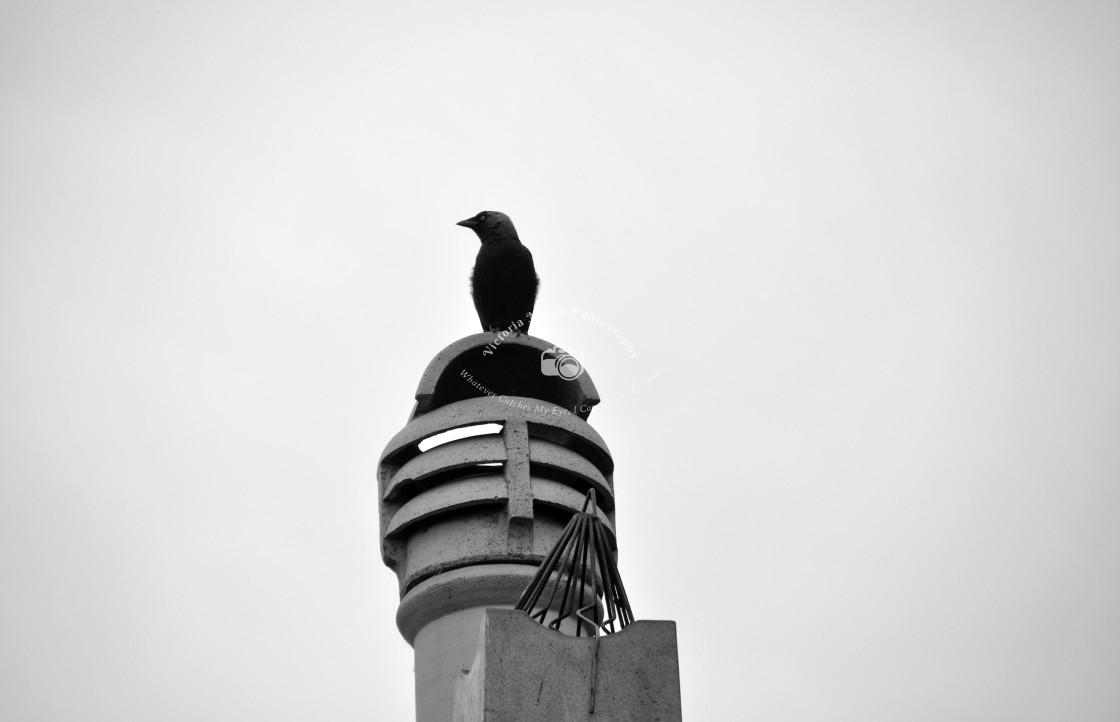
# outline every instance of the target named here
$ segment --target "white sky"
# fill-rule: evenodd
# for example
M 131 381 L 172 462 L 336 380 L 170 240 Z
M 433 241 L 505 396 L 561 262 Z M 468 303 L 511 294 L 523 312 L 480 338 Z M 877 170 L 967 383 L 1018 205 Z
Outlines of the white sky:
M 453 222 L 486 208 L 510 213 L 535 257 L 543 283 L 533 332 L 582 353 L 605 402 L 590 418 L 616 455 L 621 569 L 639 617 L 677 620 L 686 720 L 1114 722 L 1120 715 L 1120 7 L 1108 2 L 828 3 L 391 3 L 387 2 L 2 3 L 0 13 L 0 717 L 6 721 L 408 720 L 412 713 L 411 651 L 395 629 L 396 579 L 378 557 L 375 469 L 382 447 L 405 422 L 422 368 L 441 347 L 477 329 L 466 281 L 478 241 Z M 636 359 L 570 309 L 583 308 L 620 328 L 636 344 Z

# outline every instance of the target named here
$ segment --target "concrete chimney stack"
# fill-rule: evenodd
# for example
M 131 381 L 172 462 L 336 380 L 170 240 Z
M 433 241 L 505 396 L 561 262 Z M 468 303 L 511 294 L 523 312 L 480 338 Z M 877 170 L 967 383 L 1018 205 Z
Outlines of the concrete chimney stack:
M 395 621 L 404 638 L 414 649 L 417 722 L 457 722 L 461 720 L 552 719 L 539 712 L 487 713 L 484 708 L 499 686 L 507 692 L 530 682 L 510 678 L 531 666 L 526 663 L 504 671 L 493 657 L 486 665 L 478 661 L 503 640 L 532 638 L 527 645 L 517 643 L 523 654 L 550 649 L 564 635 L 534 623 L 522 611 L 491 617 L 486 608 L 512 608 L 574 514 L 580 513 L 589 490 L 594 490 L 613 559 L 617 552 L 614 524 L 613 461 L 604 440 L 586 421 L 599 396 L 579 362 L 545 340 L 525 335 L 483 333 L 465 337 L 442 350 L 424 370 L 409 423 L 387 444 L 379 464 L 380 535 L 383 560 L 398 576 L 400 601 Z M 651 630 L 640 625 L 670 625 L 653 630 L 662 653 L 671 646 L 671 682 L 675 696 L 679 718 L 679 684 L 676 680 L 675 626 L 670 622 L 638 622 L 632 640 Z M 492 423 L 491 432 L 439 443 L 437 436 L 453 430 Z M 607 660 L 636 653 L 617 643 L 607 648 Z M 564 647 L 569 656 L 585 653 Z M 595 720 L 615 719 L 601 714 Z

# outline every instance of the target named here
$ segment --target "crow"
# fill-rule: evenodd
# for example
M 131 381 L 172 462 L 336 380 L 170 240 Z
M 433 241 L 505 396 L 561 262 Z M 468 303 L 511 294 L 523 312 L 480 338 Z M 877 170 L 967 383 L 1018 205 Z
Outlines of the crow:
M 539 284 L 531 252 L 521 243 L 514 225 L 506 214 L 494 211 L 483 211 L 456 224 L 474 230 L 481 242 L 471 277 L 472 298 L 483 330 L 493 332 L 508 330 L 518 333 L 528 333 Z

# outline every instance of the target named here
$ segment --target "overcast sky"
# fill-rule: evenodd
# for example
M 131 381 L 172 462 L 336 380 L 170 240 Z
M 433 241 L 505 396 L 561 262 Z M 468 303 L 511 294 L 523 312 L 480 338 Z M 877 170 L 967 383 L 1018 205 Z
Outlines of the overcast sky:
M 508 212 L 534 254 L 542 285 L 532 332 L 580 353 L 605 402 L 589 418 L 615 454 L 621 572 L 639 618 L 677 620 L 685 720 L 1113 722 L 1120 717 L 1120 10 L 1114 2 L 724 3 L 51 2 L 0 3 L 0 717 L 7 722 L 411 720 L 412 653 L 395 628 L 396 578 L 379 560 L 375 466 L 385 442 L 405 424 L 423 367 L 445 345 L 478 329 L 466 286 L 478 239 L 454 222 L 484 209 Z M 635 343 L 632 356 L 577 309 L 617 327 Z

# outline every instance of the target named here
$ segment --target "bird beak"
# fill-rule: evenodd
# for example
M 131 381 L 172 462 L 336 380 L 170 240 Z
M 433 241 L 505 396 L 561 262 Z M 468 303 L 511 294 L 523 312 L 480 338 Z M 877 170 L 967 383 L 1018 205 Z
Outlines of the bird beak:
M 469 228 L 473 228 L 477 223 L 474 218 L 470 218 L 457 222 L 456 225 L 465 227 Z

